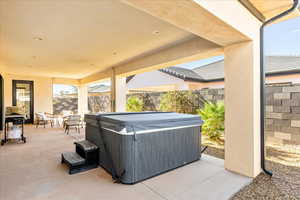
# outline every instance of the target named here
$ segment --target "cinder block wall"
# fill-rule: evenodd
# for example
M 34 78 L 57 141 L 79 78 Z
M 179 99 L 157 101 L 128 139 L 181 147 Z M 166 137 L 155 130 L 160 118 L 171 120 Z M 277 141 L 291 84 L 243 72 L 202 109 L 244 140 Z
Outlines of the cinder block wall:
M 192 103 L 193 107 L 191 110 L 195 112 L 196 112 L 196 110 L 203 107 L 203 101 L 200 101 L 203 99 L 214 102 L 221 101 L 225 100 L 224 99 L 224 90 L 223 88 L 220 88 L 216 89 L 207 89 L 195 90 L 191 92 L 194 94 L 194 98 L 192 99 Z M 128 98 L 132 96 L 136 96 L 143 100 L 144 104 L 144 110 L 147 111 L 159 111 L 160 101 L 161 97 L 167 92 L 140 92 L 138 93 L 131 93 L 127 95 L 127 99 Z
M 64 110 L 65 111 L 72 111 L 73 113 L 77 113 L 78 111 L 78 98 L 73 97 L 65 98 L 56 97 L 54 98 L 53 99 L 53 114 L 62 114 Z
M 267 140 L 275 142 L 282 144 L 300 144 L 300 84 L 274 84 L 266 87 L 266 107 L 265 128 L 267 135 Z
M 110 95 L 106 94 L 105 95 L 91 96 L 88 97 L 88 108 L 89 112 L 93 113 L 104 112 L 111 112 L 111 100 Z
M 273 142 L 281 144 L 300 144 L 300 84 L 288 84 L 274 84 L 266 86 L 266 105 L 265 128 L 266 133 L 267 137 L 267 142 Z M 158 110 L 159 106 L 160 98 L 165 92 L 152 92 L 150 93 L 136 93 L 130 94 L 126 97 L 133 96 L 137 96 L 143 99 L 145 106 L 146 110 Z M 202 97 L 207 100 L 215 102 L 224 99 L 224 89 L 202 89 L 193 91 L 196 97 Z M 200 108 L 203 106 L 199 100 L 199 98 L 194 98 L 194 109 Z

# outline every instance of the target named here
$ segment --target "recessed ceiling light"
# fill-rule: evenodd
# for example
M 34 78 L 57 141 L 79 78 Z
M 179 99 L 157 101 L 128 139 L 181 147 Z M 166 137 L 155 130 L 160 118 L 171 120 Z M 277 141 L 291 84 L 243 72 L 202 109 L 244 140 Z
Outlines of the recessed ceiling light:
M 156 35 L 160 33 L 158 30 L 156 30 L 151 33 L 155 35 Z
M 33 39 L 35 40 L 42 41 L 44 39 L 40 37 L 34 37 Z

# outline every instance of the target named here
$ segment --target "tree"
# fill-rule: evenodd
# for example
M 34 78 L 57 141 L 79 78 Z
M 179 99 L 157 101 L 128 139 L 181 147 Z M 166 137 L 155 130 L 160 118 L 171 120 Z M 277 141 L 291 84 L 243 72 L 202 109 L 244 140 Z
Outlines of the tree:
M 225 111 L 224 102 L 213 103 L 211 102 L 206 102 L 203 109 L 198 109 L 198 113 L 204 121 L 204 123 L 202 126 L 202 133 L 207 136 L 212 140 L 220 143 L 221 142 L 221 137 L 224 133 L 224 129 Z
M 126 106 L 126 110 L 129 112 L 139 112 L 143 111 L 144 104 L 142 100 L 139 98 L 135 96 L 131 96 L 133 97 L 129 97 L 127 100 Z
M 159 110 L 167 112 L 189 113 L 193 113 L 194 112 L 193 105 L 193 100 L 194 96 L 192 92 L 190 91 L 169 91 L 161 97 L 160 102 Z

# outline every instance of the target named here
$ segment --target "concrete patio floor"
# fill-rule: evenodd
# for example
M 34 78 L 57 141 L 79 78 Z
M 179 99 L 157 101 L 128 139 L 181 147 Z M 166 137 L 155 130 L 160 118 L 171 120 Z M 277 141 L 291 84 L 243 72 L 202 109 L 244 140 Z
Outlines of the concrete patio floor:
M 74 151 L 73 141 L 84 138 L 84 130 L 79 134 L 72 130 L 69 135 L 65 135 L 62 128 L 36 128 L 32 126 L 26 126 L 25 131 L 27 139 L 27 144 L 7 144 L 0 147 L 0 200 L 38 200 L 47 199 L 64 200 L 95 199 L 116 200 L 120 199 L 157 200 L 197 200 L 202 199 L 209 200 L 213 199 L 220 200 L 228 199 L 245 185 L 251 182 L 251 179 L 226 171 L 223 166 L 225 161 L 210 156 L 204 155 L 201 160 L 137 184 L 133 185 L 129 185 L 115 184 L 111 179 L 110 175 L 100 168 L 73 175 L 68 175 L 66 166 L 60 164 L 60 153 L 66 151 Z

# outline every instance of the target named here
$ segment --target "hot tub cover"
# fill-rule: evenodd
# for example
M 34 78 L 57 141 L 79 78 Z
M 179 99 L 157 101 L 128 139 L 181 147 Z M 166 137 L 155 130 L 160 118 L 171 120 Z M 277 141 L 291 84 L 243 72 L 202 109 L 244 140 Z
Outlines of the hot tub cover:
M 201 126 L 203 122 L 199 116 L 195 115 L 174 113 L 172 112 L 143 112 L 139 113 L 113 113 L 98 115 L 96 117 L 97 120 L 100 120 L 101 127 L 117 133 L 127 135 L 140 134 L 158 131 L 163 130 L 167 130 L 177 128 L 181 128 L 197 126 Z
M 122 183 L 130 184 L 138 182 L 173 169 L 187 164 L 197 160 L 201 157 L 200 149 L 201 139 L 200 135 L 202 122 L 199 116 L 195 115 L 183 114 L 167 112 L 143 112 L 141 113 L 110 113 L 94 115 L 85 115 L 85 120 L 87 124 L 86 129 L 86 139 L 96 144 L 99 148 L 99 165 L 112 174 L 113 178 L 117 178 Z

